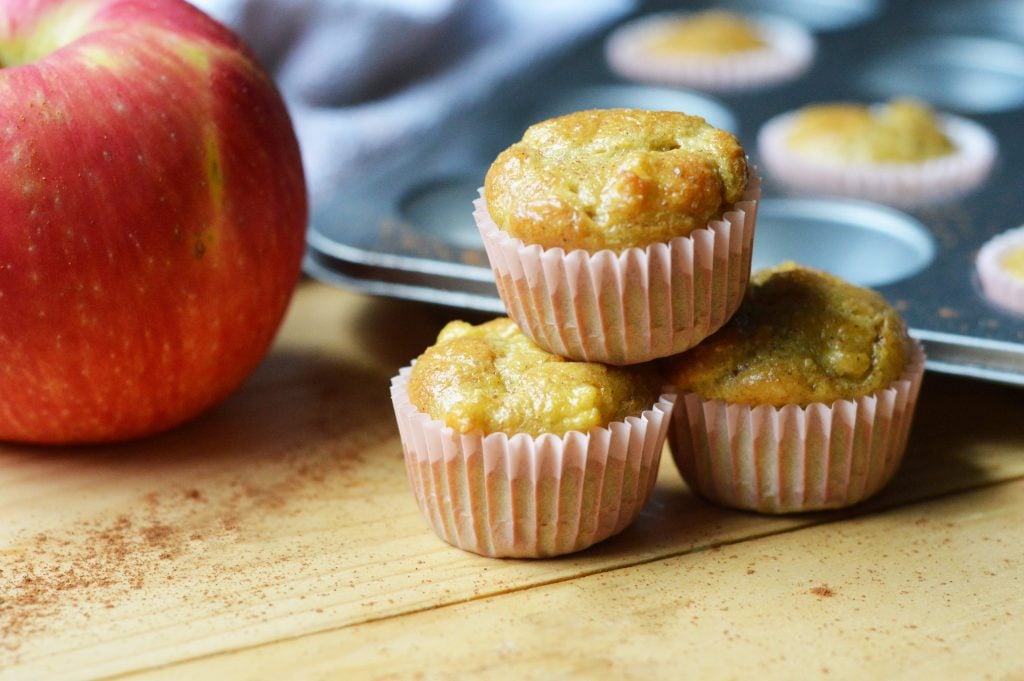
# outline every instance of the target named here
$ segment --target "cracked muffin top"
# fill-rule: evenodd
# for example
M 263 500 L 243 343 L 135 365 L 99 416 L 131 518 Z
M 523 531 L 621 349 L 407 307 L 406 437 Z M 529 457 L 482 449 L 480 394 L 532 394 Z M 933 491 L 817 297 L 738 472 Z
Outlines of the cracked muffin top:
M 717 219 L 743 196 L 747 183 L 746 153 L 732 134 L 714 127 L 701 118 L 680 113 L 626 109 L 603 109 L 582 111 L 540 122 L 527 129 L 522 139 L 501 153 L 487 171 L 483 192 L 489 212 L 497 226 L 527 244 L 537 244 L 546 248 L 583 249 L 592 253 L 606 248 L 617 252 L 685 236 Z
M 462 433 L 476 432 L 538 435 L 551 432 L 560 436 L 571 430 L 583 432 L 640 414 L 654 405 L 660 395 L 659 378 L 650 366 L 612 367 L 603 364 L 571 361 L 539 349 L 509 318 L 498 318 L 476 326 L 460 321 L 451 322 L 442 329 L 436 342 L 418 358 L 411 371 L 408 387 L 410 401 L 421 411 Z
M 735 316 L 718 332 L 688 352 L 667 359 L 670 380 L 682 393 L 694 392 L 707 399 L 721 399 L 731 403 L 806 406 L 813 402 L 831 403 L 841 399 L 853 399 L 886 388 L 901 375 L 909 359 L 909 340 L 903 320 L 878 293 L 849 283 L 837 277 L 788 262 L 777 267 L 757 272 L 752 278 L 744 301 Z
M 953 153 L 956 147 L 943 131 L 935 114 L 927 105 L 912 99 L 897 99 L 883 105 L 874 106 L 846 103 L 822 104 L 805 107 L 797 113 L 787 140 L 791 147 L 802 154 L 823 160 L 868 163 L 916 163 Z

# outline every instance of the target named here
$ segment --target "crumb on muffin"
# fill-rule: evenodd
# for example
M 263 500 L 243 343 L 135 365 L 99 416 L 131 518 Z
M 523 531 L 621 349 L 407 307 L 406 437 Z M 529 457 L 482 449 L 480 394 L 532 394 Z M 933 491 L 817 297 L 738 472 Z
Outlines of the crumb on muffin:
M 647 41 L 647 46 L 653 53 L 660 54 L 712 55 L 746 51 L 764 48 L 768 45 L 758 32 L 756 27 L 741 14 L 720 10 L 708 10 L 668 20 L 658 27 L 658 31 L 653 31 Z
M 813 105 L 801 109 L 795 118 L 787 140 L 789 145 L 802 154 L 824 160 L 861 163 L 915 163 L 951 154 L 956 150 L 954 144 L 944 132 L 934 112 L 924 103 L 911 99 L 896 99 L 886 104 L 877 106 L 843 103 Z
M 745 153 L 734 135 L 714 127 L 701 118 L 680 113 L 624 109 L 585 110 L 541 122 L 529 127 L 521 140 L 502 152 L 487 171 L 484 190 L 488 211 L 497 226 L 525 243 L 550 248 L 621 251 L 687 235 L 716 219 L 742 198 L 748 181 Z
M 775 268 L 760 271 L 753 276 L 745 298 L 736 315 L 720 331 L 689 351 L 668 359 L 671 382 L 682 392 L 695 392 L 705 399 L 752 405 L 767 404 L 779 407 L 789 404 L 831 403 L 841 399 L 854 399 L 883 389 L 899 378 L 908 361 L 909 338 L 902 318 L 877 292 L 857 286 L 829 274 L 787 262 Z
M 603 364 L 571 361 L 539 349 L 509 318 L 499 318 L 476 326 L 460 321 L 451 322 L 442 329 L 436 343 L 420 356 L 413 367 L 408 386 L 410 401 L 421 411 L 462 433 L 481 431 L 486 434 L 495 432 L 562 435 L 571 430 L 585 432 L 641 413 L 655 404 L 660 393 L 656 375 L 649 366 L 611 367 Z

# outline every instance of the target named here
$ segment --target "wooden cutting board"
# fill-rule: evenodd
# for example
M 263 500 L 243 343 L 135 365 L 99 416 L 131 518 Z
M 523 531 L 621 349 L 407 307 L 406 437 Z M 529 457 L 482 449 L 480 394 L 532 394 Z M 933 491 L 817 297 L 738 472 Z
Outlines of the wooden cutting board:
M 461 552 L 439 541 L 421 518 L 409 491 L 388 396 L 388 379 L 427 346 L 453 312 L 416 304 L 368 298 L 308 282 L 301 286 L 274 350 L 251 378 L 230 400 L 193 423 L 156 438 L 124 445 L 82 448 L 0 447 L 0 679 L 74 679 L 133 673 L 160 678 L 277 678 L 309 675 L 346 678 L 447 678 L 458 673 L 522 676 L 545 669 L 561 676 L 628 678 L 630 669 L 679 678 L 673 643 L 715 653 L 690 671 L 757 670 L 767 678 L 791 678 L 795 669 L 848 667 L 910 678 L 927 658 L 930 678 L 951 678 L 958 649 L 998 679 L 1024 673 L 1017 649 L 1024 636 L 1024 392 L 1011 388 L 928 374 L 906 464 L 891 488 L 865 506 L 847 512 L 776 518 L 721 510 L 692 496 L 665 456 L 654 497 L 638 521 L 622 535 L 578 555 L 543 561 L 496 561 Z M 769 643 L 788 630 L 793 637 L 818 637 L 826 652 L 792 655 L 803 667 L 786 666 Z M 872 662 L 850 653 L 850 631 L 884 644 Z M 898 593 L 913 582 L 919 588 L 912 599 Z M 924 634 L 946 640 L 948 651 Z

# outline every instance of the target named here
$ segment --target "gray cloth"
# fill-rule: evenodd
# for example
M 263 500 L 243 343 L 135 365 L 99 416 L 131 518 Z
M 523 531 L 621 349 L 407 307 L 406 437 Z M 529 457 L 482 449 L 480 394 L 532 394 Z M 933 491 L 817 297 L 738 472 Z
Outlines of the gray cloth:
M 238 32 L 276 79 L 289 108 L 298 134 L 313 204 L 333 192 L 342 191 L 353 178 L 371 171 L 377 162 L 395 154 L 477 104 L 513 73 L 560 47 L 615 20 L 630 8 L 633 0 L 192 0 L 196 5 Z

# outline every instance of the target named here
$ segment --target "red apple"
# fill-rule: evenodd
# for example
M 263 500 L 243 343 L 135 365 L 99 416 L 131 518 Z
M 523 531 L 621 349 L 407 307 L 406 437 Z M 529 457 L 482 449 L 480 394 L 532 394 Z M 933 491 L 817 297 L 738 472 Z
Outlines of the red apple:
M 297 142 L 287 111 L 272 81 L 234 34 L 182 0 L 0 0 L 0 440 L 44 443 L 86 443 L 138 438 L 183 423 L 228 396 L 260 362 L 277 330 L 298 277 L 307 219 L 306 192 Z

